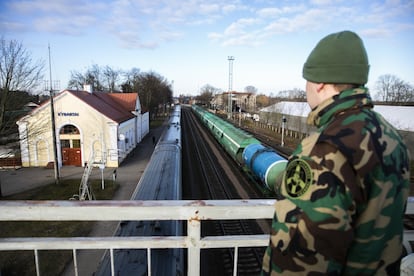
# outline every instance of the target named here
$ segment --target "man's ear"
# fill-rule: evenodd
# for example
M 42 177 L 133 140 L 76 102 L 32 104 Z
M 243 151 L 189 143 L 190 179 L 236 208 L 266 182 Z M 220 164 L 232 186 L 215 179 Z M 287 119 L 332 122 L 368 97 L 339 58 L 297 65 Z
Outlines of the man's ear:
M 325 87 L 325 83 L 317 83 L 316 90 L 319 94 L 324 87 Z

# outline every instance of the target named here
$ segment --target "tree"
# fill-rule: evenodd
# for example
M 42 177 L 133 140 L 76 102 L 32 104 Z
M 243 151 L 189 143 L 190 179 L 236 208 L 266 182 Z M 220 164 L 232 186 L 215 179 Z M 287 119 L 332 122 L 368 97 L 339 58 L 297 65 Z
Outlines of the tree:
M 120 70 L 116 70 L 108 66 L 105 66 L 103 70 L 103 75 L 107 84 L 107 87 L 110 92 L 111 92 L 115 91 L 118 85 L 118 81 L 119 83 L 121 73 Z
M 109 89 L 105 89 L 101 79 L 102 79 L 102 69 L 97 64 L 93 64 L 92 67 L 87 70 L 86 75 L 85 84 L 89 84 L 92 85 L 92 90 L 95 91 L 104 91 Z
M 256 94 L 257 92 L 257 88 L 253 86 L 249 85 L 250 86 L 247 86 L 244 88 L 245 92 L 252 93 Z
M 277 97 L 280 100 L 295 100 L 302 101 L 306 100 L 306 92 L 303 90 L 298 88 L 294 88 L 290 90 L 285 90 L 278 92 Z
M 203 92 L 198 96 L 195 98 L 203 104 L 209 105 L 210 102 L 213 97 L 213 92 L 209 91 L 205 91 Z
M 377 93 L 376 97 L 381 101 L 390 102 L 410 102 L 414 101 L 414 89 L 411 85 L 395 76 L 395 75 L 386 74 L 379 77 L 375 85 Z
M 43 60 L 33 61 L 31 55 L 23 46 L 23 44 L 15 40 L 8 41 L 2 37 L 0 40 L 0 114 L 0 135 L 7 135 L 5 120 L 5 116 L 6 112 L 9 108 L 8 104 L 16 92 L 21 91 L 29 91 L 38 86 L 43 78 L 44 62 Z
M 302 90 L 304 89 L 295 88 L 291 90 L 291 96 L 294 100 L 305 101 L 306 101 L 306 91 Z
M 86 77 L 81 73 L 77 71 L 71 71 L 71 77 L 68 84 L 68 88 L 72 89 L 81 90 L 83 89 L 83 85 L 86 84 Z
M 139 73 L 136 68 L 131 71 L 125 75 L 130 77 L 122 84 L 123 90 L 129 90 L 132 92 L 137 92 L 139 96 L 141 104 L 150 110 L 150 111 L 155 112 L 158 110 L 158 106 L 164 106 L 168 104 L 172 103 L 172 94 L 173 94 L 171 86 L 165 78 L 158 74 L 154 72 Z
M 129 71 L 126 71 L 124 74 L 125 80 L 121 85 L 122 91 L 125 93 L 136 92 L 138 91 L 134 89 L 134 83 L 137 83 L 140 74 L 140 70 L 137 68 L 133 68 Z
M 269 105 L 269 97 L 263 94 L 258 94 L 256 98 L 256 102 L 257 108 L 261 108 L 265 107 Z
M 109 66 L 102 67 L 94 63 L 85 73 L 83 73 L 76 71 L 71 71 L 71 78 L 68 84 L 69 88 L 73 88 L 78 90 L 82 90 L 84 84 L 91 84 L 94 91 L 107 91 L 112 92 L 116 90 L 119 86 L 120 82 L 121 71 L 113 69 Z
M 20 118 L 27 114 L 30 110 L 30 108 L 24 106 L 30 102 L 39 103 L 39 96 L 28 93 L 30 92 L 20 91 L 16 91 L 11 94 L 12 96 L 8 98 L 6 109 L 4 115 L 3 126 L 3 130 L 0 136 L 5 136 L 12 133 L 18 133 L 16 121 Z
M 164 107 L 168 104 L 172 103 L 173 92 L 170 83 L 162 76 L 154 72 L 142 72 L 138 69 L 134 68 L 129 71 L 116 70 L 108 66 L 102 67 L 94 65 L 85 72 L 87 73 L 82 73 L 75 71 L 71 71 L 71 78 L 69 82 L 69 87 L 81 90 L 84 84 L 92 84 L 93 90 L 98 91 L 113 92 L 120 88 L 125 93 L 138 93 L 141 104 L 153 112 L 157 111 L 159 105 Z
M 211 103 L 215 109 L 217 106 L 217 102 L 211 102 L 216 95 L 216 94 L 221 92 L 221 90 L 209 84 L 205 84 L 200 90 L 200 95 L 196 96 L 196 99 L 199 103 L 209 106 Z
M 207 90 L 203 92 L 202 91 L 200 95 L 196 96 L 196 99 L 200 104 L 209 106 L 211 99 L 212 101 L 213 96 L 213 92 Z

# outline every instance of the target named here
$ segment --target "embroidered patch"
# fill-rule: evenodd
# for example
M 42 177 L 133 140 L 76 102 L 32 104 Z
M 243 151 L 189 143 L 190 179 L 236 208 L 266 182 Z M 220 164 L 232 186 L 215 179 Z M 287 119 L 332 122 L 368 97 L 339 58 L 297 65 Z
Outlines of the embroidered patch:
M 301 196 L 308 190 L 310 185 L 312 181 L 312 172 L 310 167 L 308 163 L 301 159 L 295 159 L 289 163 L 286 170 L 285 187 L 287 194 L 291 197 L 296 198 Z

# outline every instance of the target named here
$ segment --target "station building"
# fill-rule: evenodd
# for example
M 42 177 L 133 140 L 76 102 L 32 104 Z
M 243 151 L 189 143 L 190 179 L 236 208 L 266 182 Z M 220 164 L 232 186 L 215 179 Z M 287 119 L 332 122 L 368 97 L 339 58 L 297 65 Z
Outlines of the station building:
M 65 90 L 54 96 L 53 103 L 56 139 L 56 149 L 58 166 L 84 166 L 89 161 L 109 167 L 118 167 L 124 159 L 137 145 L 149 131 L 149 112 L 142 112 L 140 101 L 137 93 L 115 93 L 93 92 L 90 85 L 84 87 L 84 91 L 72 90 Z M 17 121 L 19 132 L 22 167 L 42 167 L 53 164 L 55 157 L 52 132 L 51 100 L 50 100 L 35 109 L 27 115 Z

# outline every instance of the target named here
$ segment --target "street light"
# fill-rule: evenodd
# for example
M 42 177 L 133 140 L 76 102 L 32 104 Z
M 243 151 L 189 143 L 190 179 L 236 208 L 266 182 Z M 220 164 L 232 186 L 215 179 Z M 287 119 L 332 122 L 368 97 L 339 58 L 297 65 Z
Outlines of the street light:
M 287 121 L 285 116 L 283 116 L 282 119 L 282 136 L 281 145 L 283 148 L 284 144 L 284 133 L 286 121 Z

